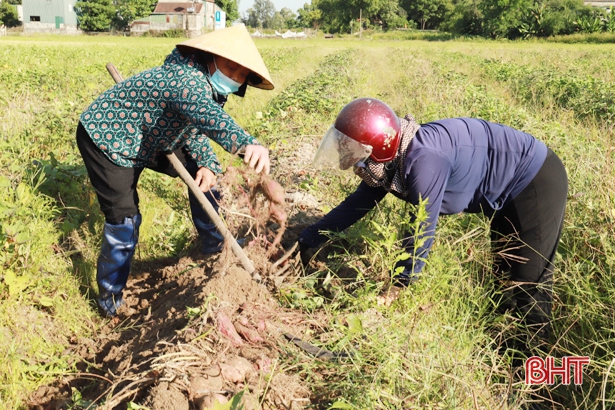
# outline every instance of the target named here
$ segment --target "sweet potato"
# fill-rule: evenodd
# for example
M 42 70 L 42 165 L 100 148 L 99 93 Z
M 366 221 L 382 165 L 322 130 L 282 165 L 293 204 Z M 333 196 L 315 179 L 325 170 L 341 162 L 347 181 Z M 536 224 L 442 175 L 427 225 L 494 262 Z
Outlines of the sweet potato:
M 204 396 L 197 405 L 197 410 L 208 410 L 218 408 L 220 408 L 220 405 L 223 404 L 228 403 L 228 398 L 221 394 L 215 393 L 210 395 Z
M 273 219 L 279 224 L 279 228 L 267 254 L 268 257 L 274 254 L 281 241 L 284 232 L 286 228 L 288 216 L 285 210 L 285 192 L 283 187 L 277 182 L 265 175 L 255 175 L 245 171 L 232 169 L 232 172 L 239 172 L 242 176 L 250 190 L 249 200 L 251 213 L 263 226 L 266 222 L 257 210 L 257 194 L 260 192 L 265 198 L 269 202 L 269 206 L 267 219 Z
M 235 327 L 228 316 L 224 311 L 220 310 L 217 315 L 217 320 L 218 328 L 219 332 L 228 338 L 229 340 L 235 347 L 243 345 L 243 342 L 236 330 Z
M 260 185 L 262 191 L 266 198 L 270 201 L 276 204 L 285 204 L 285 192 L 281 185 L 277 182 L 273 180 L 266 176 L 261 176 Z
M 258 321 L 257 327 L 257 331 L 260 333 L 265 332 L 267 328 L 266 323 L 265 321 L 261 319 L 261 320 Z
M 225 363 L 220 364 L 221 374 L 224 379 L 232 383 L 239 383 L 249 379 L 254 375 L 255 371 L 254 367 L 248 360 L 244 358 L 239 356 L 235 356 L 230 359 Z
M 266 356 L 262 356 L 261 358 L 257 360 L 256 364 L 260 372 L 265 373 L 269 373 L 271 370 L 272 362 L 270 358 Z
M 250 325 L 245 325 L 237 321 L 234 325 L 237 332 L 242 336 L 249 342 L 254 343 L 261 343 L 265 341 L 260 335 L 257 330 Z

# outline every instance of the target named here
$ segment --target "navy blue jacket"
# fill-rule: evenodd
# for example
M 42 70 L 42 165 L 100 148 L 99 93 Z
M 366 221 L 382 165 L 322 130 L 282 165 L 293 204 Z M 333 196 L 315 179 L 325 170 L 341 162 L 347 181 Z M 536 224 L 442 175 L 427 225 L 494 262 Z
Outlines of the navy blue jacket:
M 454 118 L 435 121 L 422 125 L 410 144 L 404 163 L 404 180 L 409 193 L 406 197 L 396 196 L 417 206 L 420 198 L 428 201 L 426 208 L 428 219 L 423 229 L 424 243 L 414 250 L 414 238 L 410 238 L 405 244 L 407 253 L 418 256 L 415 261 L 411 258 L 401 263 L 405 274 L 417 273 L 421 270 L 433 241 L 438 216 L 461 213 L 483 213 L 489 216 L 504 206 L 525 188 L 537 174 L 547 155 L 547 146 L 530 135 L 507 126 L 478 119 L 466 118 Z M 311 225 L 301 233 L 299 241 L 311 247 L 317 247 L 327 239 L 320 231 L 340 232 L 349 227 L 377 205 L 388 192 L 383 188 L 372 188 L 362 181 L 357 190 L 315 224 Z M 411 215 L 412 222 L 416 215 Z

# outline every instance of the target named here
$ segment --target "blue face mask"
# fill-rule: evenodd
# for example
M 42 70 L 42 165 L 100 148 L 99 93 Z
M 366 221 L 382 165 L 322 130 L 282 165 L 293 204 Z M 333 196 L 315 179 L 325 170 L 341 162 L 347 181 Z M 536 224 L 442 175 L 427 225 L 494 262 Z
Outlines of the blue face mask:
M 214 63 L 216 70 L 213 75 L 210 76 L 210 81 L 213 87 L 218 94 L 227 95 L 238 91 L 241 85 L 241 84 L 233 80 L 227 76 L 218 69 L 215 58 L 214 59 Z

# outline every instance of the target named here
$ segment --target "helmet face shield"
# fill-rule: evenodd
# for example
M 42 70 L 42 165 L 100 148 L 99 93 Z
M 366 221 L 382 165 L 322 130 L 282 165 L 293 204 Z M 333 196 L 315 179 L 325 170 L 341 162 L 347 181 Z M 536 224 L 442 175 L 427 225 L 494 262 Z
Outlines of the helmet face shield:
M 314 159 L 314 163 L 334 167 L 338 167 L 342 170 L 348 169 L 360 161 L 366 160 L 372 154 L 372 146 L 366 145 L 354 140 L 338 130 L 333 126 L 331 126 L 322 140 Z
M 373 151 L 370 157 L 373 161 L 380 163 L 387 162 L 395 158 L 400 141 L 401 125 L 400 120 L 393 110 L 385 103 L 373 98 L 359 98 L 345 105 L 338 115 L 334 123 L 336 129 L 356 141 L 371 146 Z

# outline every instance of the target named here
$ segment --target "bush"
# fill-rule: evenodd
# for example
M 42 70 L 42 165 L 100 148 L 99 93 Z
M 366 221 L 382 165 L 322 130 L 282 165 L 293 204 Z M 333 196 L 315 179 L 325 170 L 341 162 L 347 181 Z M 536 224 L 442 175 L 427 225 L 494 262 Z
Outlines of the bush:
M 144 33 L 143 36 L 146 37 L 154 37 L 177 38 L 182 38 L 186 37 L 185 32 L 183 29 L 172 29 L 170 30 L 161 31 L 159 30 L 150 30 Z
M 7 27 L 15 27 L 21 25 L 21 23 L 18 19 L 18 15 L 15 6 L 9 4 L 3 1 L 0 5 L 0 25 L 3 24 Z

